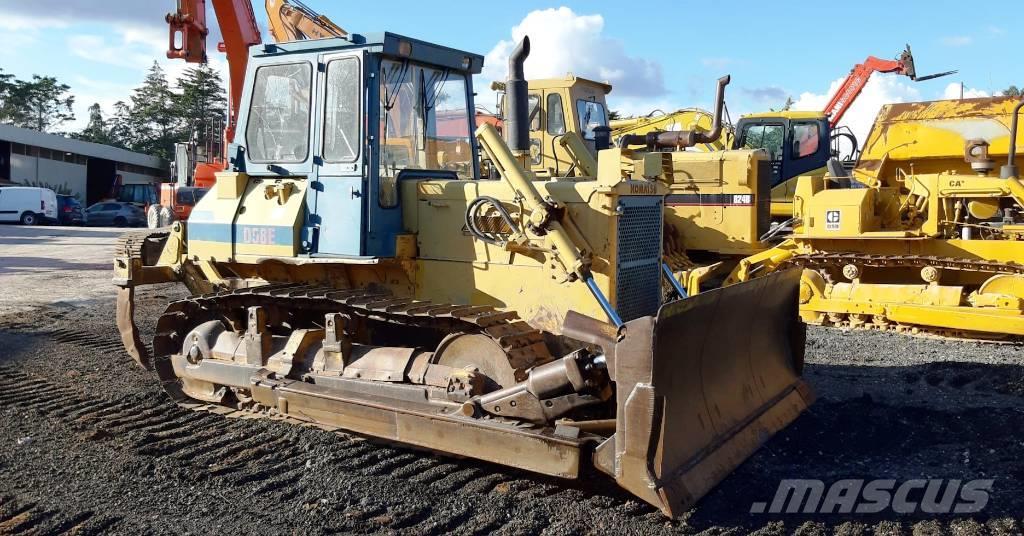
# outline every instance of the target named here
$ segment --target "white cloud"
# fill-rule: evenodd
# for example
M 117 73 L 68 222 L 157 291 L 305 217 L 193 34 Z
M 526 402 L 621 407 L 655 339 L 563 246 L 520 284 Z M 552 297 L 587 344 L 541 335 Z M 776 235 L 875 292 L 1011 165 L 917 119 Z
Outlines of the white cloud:
M 964 36 L 951 36 L 943 37 L 942 40 L 943 44 L 953 47 L 961 47 L 969 45 L 973 43 L 973 38 L 969 36 Z
M 943 92 L 943 99 L 957 99 L 961 98 L 961 91 L 962 87 L 960 83 L 948 83 Z M 978 98 L 992 96 L 989 92 L 980 89 L 963 86 L 963 98 Z
M 142 69 L 151 64 L 155 57 L 149 50 L 133 47 L 123 40 L 116 42 L 103 36 L 91 34 L 77 34 L 67 37 L 67 43 L 68 49 L 71 54 L 87 61 L 95 62 L 113 66 L 134 69 Z
M 1006 30 L 1001 27 L 992 25 L 988 27 L 988 31 L 990 34 L 1000 36 L 1006 34 Z
M 43 29 L 59 29 L 66 28 L 69 24 L 65 21 L 45 14 L 33 15 L 21 15 L 9 13 L 4 13 L 4 17 L 0 17 L 0 29 L 6 30 L 12 32 L 32 32 Z
M 523 36 L 529 35 L 531 42 L 531 52 L 525 64 L 527 79 L 561 77 L 571 72 L 581 76 L 611 83 L 614 87 L 614 95 L 625 98 L 650 98 L 666 95 L 661 65 L 656 62 L 628 54 L 623 43 L 603 35 L 604 20 L 601 15 L 579 15 L 567 7 L 531 11 L 511 32 L 512 39 L 500 41 L 486 56 L 483 77 L 487 82 L 505 79 L 507 74 L 507 59 Z
M 909 84 L 900 75 L 887 75 L 875 74 L 868 82 L 860 96 L 856 99 L 839 124 L 849 126 L 860 142 L 864 142 L 873 123 L 881 107 L 886 104 L 917 101 L 923 100 L 921 93 Z M 845 79 L 843 77 L 833 81 L 827 94 L 802 93 L 793 105 L 793 110 L 823 110 L 829 99 L 839 88 Z

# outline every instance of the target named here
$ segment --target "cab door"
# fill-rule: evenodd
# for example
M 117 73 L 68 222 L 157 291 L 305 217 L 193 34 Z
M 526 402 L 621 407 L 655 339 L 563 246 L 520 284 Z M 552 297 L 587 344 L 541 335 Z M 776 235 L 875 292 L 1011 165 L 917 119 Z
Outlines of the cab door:
M 364 254 L 366 229 L 365 207 L 367 202 L 365 123 L 363 119 L 367 105 L 364 71 L 365 58 L 362 52 L 326 54 L 319 61 L 320 79 L 318 90 L 322 105 L 317 115 L 314 168 L 315 181 L 312 185 L 315 197 L 310 217 L 310 223 L 317 233 L 317 254 L 328 255 L 360 256 Z

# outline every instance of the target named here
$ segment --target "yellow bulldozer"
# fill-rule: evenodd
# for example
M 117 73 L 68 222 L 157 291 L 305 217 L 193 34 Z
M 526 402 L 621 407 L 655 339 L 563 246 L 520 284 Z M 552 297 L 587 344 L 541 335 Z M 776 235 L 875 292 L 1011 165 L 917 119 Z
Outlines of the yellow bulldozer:
M 881 109 L 852 175 L 836 168 L 824 177 L 799 177 L 794 198 L 793 231 L 783 243 L 743 261 L 730 280 L 744 281 L 780 267 L 805 267 L 801 287 L 801 315 L 813 323 L 999 339 L 1024 336 L 1024 189 L 1015 159 L 1019 114 L 1024 102 L 1006 97 L 891 104 Z
M 625 161 L 651 155 L 662 160 L 656 179 L 670 190 L 666 200 L 665 260 L 688 294 L 752 278 L 782 268 L 806 268 L 801 285 L 801 316 L 807 323 L 970 338 L 1005 339 L 1024 336 L 1024 253 L 1020 194 L 1013 177 L 996 179 L 994 159 L 1008 158 L 1014 134 L 1014 99 L 1000 98 L 890 105 L 881 110 L 855 166 L 830 158 L 829 117 L 820 112 L 776 112 L 743 116 L 730 150 L 708 152 L 708 141 L 721 143 L 724 135 L 713 135 L 724 98 L 719 91 L 715 113 L 697 114 L 682 130 L 670 120 L 612 122 L 610 135 Z M 548 175 L 558 169 L 589 169 L 598 166 L 571 132 L 551 137 L 536 122 L 531 125 L 531 142 L 564 150 L 535 158 L 532 165 Z M 792 161 L 806 169 L 787 164 L 786 175 L 802 168 L 805 174 L 772 187 L 780 175 L 779 163 Z M 569 77 L 560 84 L 566 88 L 596 83 Z M 789 208 L 784 225 L 777 225 L 779 201 Z M 533 117 L 550 116 L 542 100 Z M 560 80 L 538 82 L 551 92 Z M 603 110 L 605 90 L 593 99 Z M 586 134 L 578 120 L 568 124 Z
M 618 149 L 601 151 L 587 163 L 594 175 L 539 178 L 530 171 L 528 90 L 522 69 L 530 41 L 521 42 L 510 59 L 505 143 L 491 125 L 474 128 L 472 75 L 480 73 L 484 57 L 389 32 L 269 45 L 251 44 L 231 121 L 237 134 L 229 138 L 230 168 L 217 174 L 215 187 L 198 203 L 188 222 L 177 222 L 165 231 L 126 235 L 114 260 L 118 326 L 127 350 L 139 364 L 155 370 L 167 393 L 182 406 L 234 416 L 265 416 L 315 424 L 567 478 L 593 466 L 669 516 L 680 516 L 772 435 L 792 422 L 812 401 L 813 395 L 801 377 L 804 329 L 797 314 L 798 270 L 787 271 L 686 299 L 664 300 L 663 285 L 670 284 L 661 248 L 667 190 L 653 179 L 663 165 L 657 153 L 632 158 Z M 134 321 L 136 289 L 149 283 L 181 281 L 193 295 L 170 304 L 157 322 L 151 356 Z M 478 150 L 485 151 L 494 171 L 489 180 L 480 177 Z M 215 2 L 219 20 L 232 20 L 231 3 Z M 186 38 L 184 46 L 200 46 L 203 40 Z

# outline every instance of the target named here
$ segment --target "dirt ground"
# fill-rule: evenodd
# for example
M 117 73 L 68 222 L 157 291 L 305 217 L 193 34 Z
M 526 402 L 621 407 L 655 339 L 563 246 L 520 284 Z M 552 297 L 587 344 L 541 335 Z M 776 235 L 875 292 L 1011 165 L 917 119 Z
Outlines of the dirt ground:
M 0 226 L 0 395 L 0 533 L 140 534 L 280 533 L 523 534 L 1021 534 L 1024 527 L 1024 350 L 1021 346 L 942 341 L 889 334 L 810 328 L 806 374 L 820 398 L 795 424 L 773 438 L 681 520 L 671 521 L 601 476 L 589 474 L 579 481 L 562 481 L 471 460 L 449 458 L 329 432 L 272 421 L 231 419 L 181 410 L 170 403 L 151 376 L 135 366 L 120 348 L 113 322 L 113 292 L 105 266 L 117 232 L 98 236 Z M 972 515 L 879 514 L 873 515 L 750 514 L 751 503 L 771 500 L 781 479 L 819 479 L 829 483 L 848 478 L 995 480 L 987 507 Z M 184 294 L 167 285 L 141 294 L 140 322 L 148 331 L 166 303 Z

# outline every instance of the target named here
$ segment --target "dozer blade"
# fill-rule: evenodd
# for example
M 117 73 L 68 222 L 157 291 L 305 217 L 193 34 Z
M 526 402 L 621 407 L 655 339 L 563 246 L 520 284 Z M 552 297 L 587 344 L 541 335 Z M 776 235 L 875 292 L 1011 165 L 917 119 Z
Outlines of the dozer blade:
M 617 415 L 616 433 L 595 450 L 595 465 L 615 477 L 620 485 L 674 517 L 680 516 L 777 432 L 792 422 L 814 400 L 810 388 L 800 377 L 803 361 L 805 329 L 796 312 L 800 270 L 790 270 L 664 305 L 655 317 L 644 317 L 626 324 L 608 357 L 608 368 L 616 383 Z

